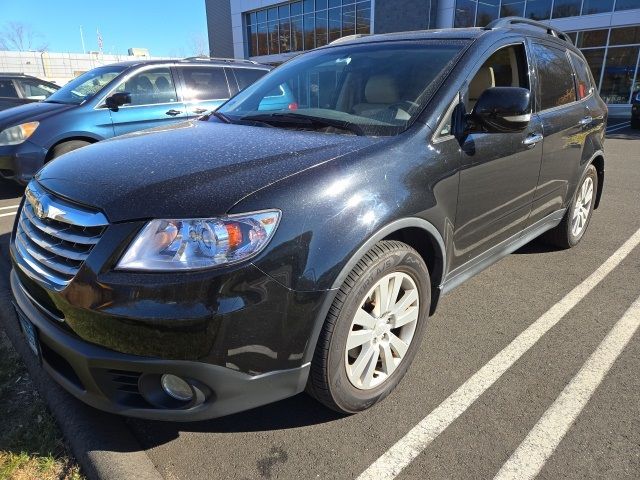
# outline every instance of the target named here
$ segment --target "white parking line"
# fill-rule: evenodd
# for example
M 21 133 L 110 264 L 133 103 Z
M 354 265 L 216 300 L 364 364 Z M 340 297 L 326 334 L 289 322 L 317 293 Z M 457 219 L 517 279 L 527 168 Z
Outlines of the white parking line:
M 17 212 L 9 212 L 11 213 L 6 213 L 0 214 L 0 218 L 2 217 L 15 216 Z
M 576 375 L 558 397 L 499 471 L 494 480 L 523 479 L 532 479 L 536 477 L 583 409 L 614 363 L 640 326 L 640 299 L 639 297 L 612 329 Z
M 606 133 L 611 133 L 620 130 L 630 127 L 630 122 L 625 122 L 623 123 L 614 125 L 606 129 Z
M 13 206 L 8 206 L 0 207 L 0 210 L 5 210 L 16 209 L 20 206 L 18 205 L 11 205 Z
M 393 479 L 457 418 L 461 415 L 523 355 L 548 331 L 554 326 L 615 268 L 619 265 L 640 242 L 640 228 L 595 271 L 591 275 L 562 298 L 471 377 L 360 475 L 357 480 L 374 480 Z

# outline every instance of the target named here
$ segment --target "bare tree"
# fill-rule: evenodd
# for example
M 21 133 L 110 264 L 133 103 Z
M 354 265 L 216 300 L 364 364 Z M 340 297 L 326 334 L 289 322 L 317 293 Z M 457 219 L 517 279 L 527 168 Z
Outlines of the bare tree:
M 47 50 L 48 46 L 47 42 L 42 42 L 43 37 L 40 33 L 33 30 L 29 25 L 19 22 L 7 22 L 0 31 L 0 50 L 35 51 L 43 51 Z
M 188 49 L 193 56 L 200 56 L 204 57 L 209 56 L 209 47 L 207 37 L 203 34 L 197 34 L 195 33 L 190 36 L 188 43 Z

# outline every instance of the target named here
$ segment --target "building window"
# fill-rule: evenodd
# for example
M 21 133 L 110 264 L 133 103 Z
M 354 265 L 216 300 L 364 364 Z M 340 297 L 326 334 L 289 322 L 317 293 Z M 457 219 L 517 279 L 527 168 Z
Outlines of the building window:
M 371 23 L 371 0 L 298 0 L 251 12 L 245 13 L 244 17 L 247 27 L 246 39 L 249 56 L 269 55 L 308 50 L 325 45 L 330 42 L 346 35 L 370 33 Z
M 540 21 L 552 18 L 561 18 L 610 12 L 614 11 L 614 5 L 616 11 L 635 9 L 640 9 L 640 0 L 456 0 L 454 27 L 461 27 L 485 26 L 497 17 L 517 16 L 523 16 L 527 18 Z
M 582 11 L 582 15 L 594 14 L 613 11 L 614 0 L 584 0 Z
M 554 0 L 552 18 L 561 18 L 575 16 L 579 16 L 581 12 L 581 6 L 582 0 Z
M 551 14 L 552 0 L 528 0 L 526 4 L 526 11 L 525 16 L 530 19 L 538 21 L 543 20 L 549 19 Z
M 633 9 L 640 9 L 640 0 L 617 0 L 616 3 L 616 11 L 626 10 Z
M 640 74 L 636 67 L 640 61 L 640 27 L 631 26 L 607 29 L 573 32 L 569 32 L 576 40 L 575 42 L 585 56 L 603 100 L 610 104 L 624 104 L 629 103 L 634 85 L 640 84 Z

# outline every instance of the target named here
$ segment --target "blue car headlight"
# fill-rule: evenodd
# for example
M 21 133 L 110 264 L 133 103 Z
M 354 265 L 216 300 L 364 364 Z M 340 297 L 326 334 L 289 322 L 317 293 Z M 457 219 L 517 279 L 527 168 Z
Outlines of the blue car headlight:
M 0 131 L 0 146 L 5 146 L 21 144 L 26 140 L 34 133 L 40 122 L 30 122 L 10 127 Z

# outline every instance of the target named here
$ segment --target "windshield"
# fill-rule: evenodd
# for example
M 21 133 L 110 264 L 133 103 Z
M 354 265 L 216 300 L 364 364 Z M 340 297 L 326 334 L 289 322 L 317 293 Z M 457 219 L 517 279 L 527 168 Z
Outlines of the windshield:
M 399 41 L 344 46 L 324 49 L 302 55 L 280 66 L 226 103 L 216 113 L 217 118 L 233 123 L 245 123 L 283 128 L 310 129 L 333 133 L 379 136 L 394 135 L 406 129 L 421 111 L 432 92 L 434 82 L 461 51 L 465 43 L 409 42 Z
M 120 66 L 109 65 L 90 70 L 71 81 L 47 98 L 46 102 L 55 103 L 78 104 L 91 97 L 99 91 L 108 83 L 125 70 L 126 67 Z

